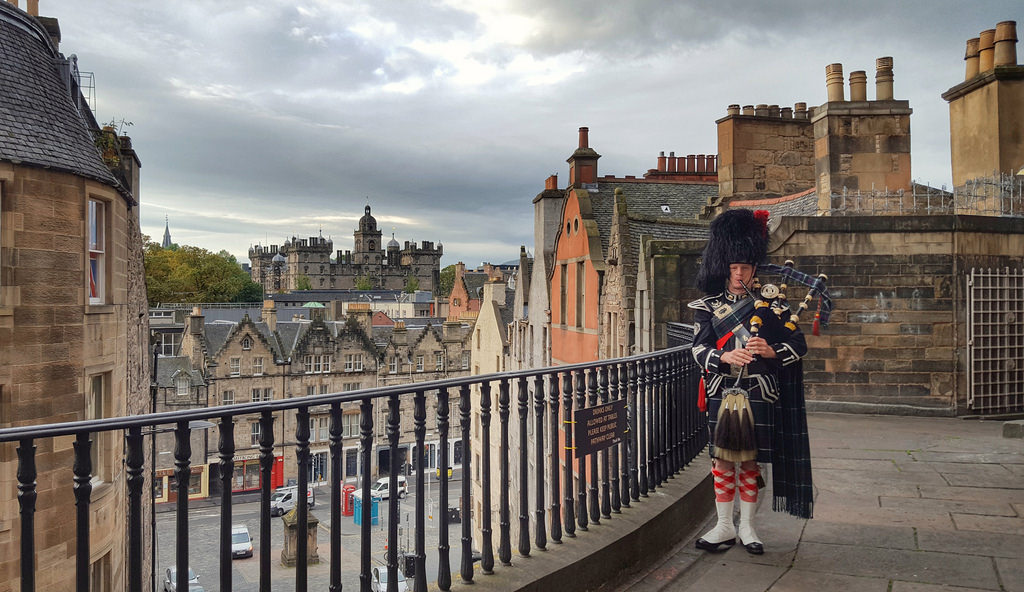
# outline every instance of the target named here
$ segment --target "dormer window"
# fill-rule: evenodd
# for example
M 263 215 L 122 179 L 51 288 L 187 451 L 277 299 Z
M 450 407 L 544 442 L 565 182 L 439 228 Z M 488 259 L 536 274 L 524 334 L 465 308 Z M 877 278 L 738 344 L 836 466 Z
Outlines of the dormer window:
M 252 339 L 248 335 L 242 339 L 241 346 L 242 344 L 242 349 L 247 351 L 252 349 L 253 343 Z
M 187 375 L 179 375 L 176 380 L 176 392 L 178 396 L 187 396 L 189 393 L 189 379 Z

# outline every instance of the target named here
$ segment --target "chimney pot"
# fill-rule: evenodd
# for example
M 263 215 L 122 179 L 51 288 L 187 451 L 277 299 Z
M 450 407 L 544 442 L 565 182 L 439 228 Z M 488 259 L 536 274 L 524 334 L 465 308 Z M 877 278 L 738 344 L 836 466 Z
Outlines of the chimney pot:
M 27 5 L 26 12 L 32 16 L 37 17 L 39 16 L 38 4 L 38 0 L 27 0 Z
M 692 154 L 686 156 L 687 162 L 687 172 L 697 172 L 697 156 Z
M 697 155 L 696 160 L 696 172 L 701 173 L 706 172 L 706 159 L 705 155 Z
M 793 119 L 793 111 L 791 107 L 782 107 L 780 114 L 781 118 L 786 119 Z
M 781 116 L 780 113 L 780 109 L 778 105 L 768 105 L 768 115 L 771 117 L 777 118 Z
M 747 116 L 751 116 L 755 115 L 755 110 L 753 105 L 745 105 L 747 106 L 743 106 L 742 113 L 743 115 Z
M 994 65 L 994 41 L 995 29 L 988 29 L 980 33 L 979 38 L 979 72 L 984 73 L 992 70 Z
M 666 172 L 667 166 L 666 157 L 664 151 L 661 151 L 657 159 L 657 172 Z
M 764 117 L 768 116 L 768 108 L 767 104 L 758 104 L 755 109 L 755 115 L 759 117 Z
M 740 106 L 737 104 L 730 104 L 727 109 L 727 115 L 740 115 Z
M 579 127 L 579 148 L 589 148 L 589 127 Z
M 893 58 L 888 56 L 876 59 L 876 100 L 882 101 L 883 100 L 888 101 L 893 100 Z
M 552 174 L 546 179 L 545 184 L 545 190 L 557 190 L 557 185 L 558 181 L 557 178 L 557 174 Z
M 850 89 L 850 101 L 867 101 L 866 92 L 866 71 L 855 71 L 850 73 L 849 79 Z
M 965 77 L 965 81 L 974 78 L 979 72 L 979 38 L 973 38 L 967 40 L 966 44 L 965 59 L 966 64 Z
M 827 102 L 840 102 L 845 101 L 843 83 L 843 67 L 841 63 L 833 63 L 825 67 L 826 78 Z
M 1016 45 L 1018 39 L 1016 33 L 1016 21 L 1004 21 L 997 24 L 994 37 L 994 66 L 1017 66 Z
M 806 119 L 808 115 L 806 102 L 798 102 L 794 104 L 794 108 L 795 118 L 800 119 Z
M 673 150 L 669 155 L 667 163 L 668 172 L 677 172 L 677 159 Z

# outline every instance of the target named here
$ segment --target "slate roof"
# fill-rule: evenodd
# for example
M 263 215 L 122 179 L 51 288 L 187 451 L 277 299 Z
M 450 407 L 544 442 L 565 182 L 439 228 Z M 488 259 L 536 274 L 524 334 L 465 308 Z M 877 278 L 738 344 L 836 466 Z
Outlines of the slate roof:
M 135 202 L 130 194 L 118 181 L 104 163 L 94 142 L 90 127 L 97 127 L 89 108 L 83 104 L 81 113 L 72 101 L 72 92 L 80 96 L 79 90 L 70 91 L 69 82 L 75 62 L 67 59 L 54 48 L 48 35 L 37 20 L 7 2 L 0 2 L 0 160 L 63 171 L 94 180 L 115 188 L 130 202 Z
M 488 275 L 484 273 L 466 272 L 463 277 L 463 281 L 470 299 L 480 300 L 482 296 L 482 287 L 489 279 Z
M 731 208 L 743 208 L 767 210 L 770 214 L 769 223 L 770 230 L 776 228 L 780 222 L 782 217 L 789 216 L 816 216 L 818 212 L 818 200 L 815 188 L 811 188 L 805 191 L 776 198 L 740 200 L 734 201 L 729 204 Z
M 157 385 L 166 388 L 175 387 L 175 377 L 180 372 L 186 372 L 190 376 L 190 386 L 199 386 L 205 384 L 201 374 L 197 371 L 192 370 L 190 359 L 186 356 L 175 356 L 171 357 L 157 357 Z

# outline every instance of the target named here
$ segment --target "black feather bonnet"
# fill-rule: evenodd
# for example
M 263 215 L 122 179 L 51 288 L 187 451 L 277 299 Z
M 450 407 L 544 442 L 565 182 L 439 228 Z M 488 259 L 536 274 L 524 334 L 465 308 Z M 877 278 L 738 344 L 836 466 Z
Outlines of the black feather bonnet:
M 703 251 L 701 265 L 697 275 L 697 287 L 707 294 L 716 294 L 723 291 L 729 276 L 729 266 L 733 263 L 745 263 L 756 265 L 763 263 L 767 256 L 768 235 L 767 226 L 768 212 L 764 210 L 752 211 L 748 209 L 731 209 L 719 215 L 711 222 L 709 230 L 709 239 Z

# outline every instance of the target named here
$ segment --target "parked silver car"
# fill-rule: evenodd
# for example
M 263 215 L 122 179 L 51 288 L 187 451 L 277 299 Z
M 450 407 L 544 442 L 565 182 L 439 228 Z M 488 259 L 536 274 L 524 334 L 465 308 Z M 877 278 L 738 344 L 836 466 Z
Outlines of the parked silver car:
M 163 583 L 163 588 L 164 592 L 177 592 L 176 567 L 172 566 L 165 570 L 165 577 Z M 199 583 L 199 577 L 190 566 L 188 572 L 188 581 L 189 583 L 188 592 L 204 592 L 204 588 Z

